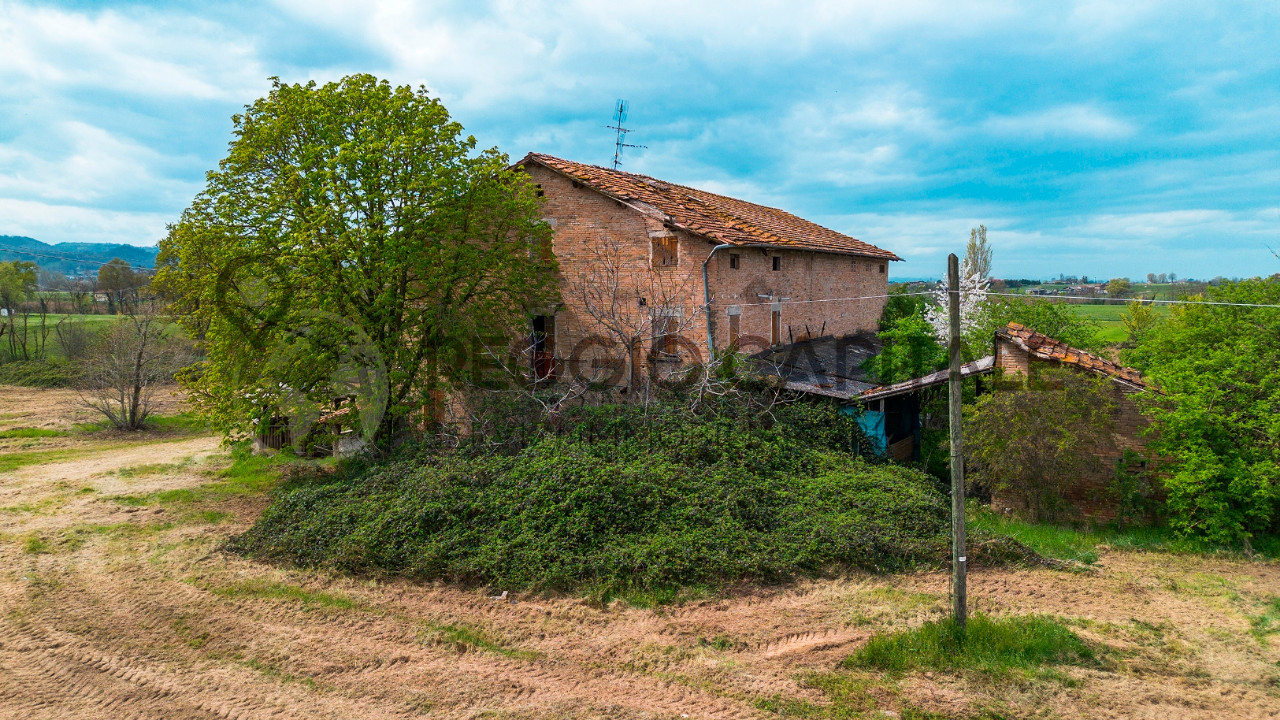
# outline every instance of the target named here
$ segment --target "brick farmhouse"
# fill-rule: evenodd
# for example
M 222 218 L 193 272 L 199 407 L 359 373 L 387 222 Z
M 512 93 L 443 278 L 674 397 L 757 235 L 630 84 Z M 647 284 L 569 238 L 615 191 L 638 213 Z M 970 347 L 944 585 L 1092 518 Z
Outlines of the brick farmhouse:
M 748 354 L 811 338 L 844 336 L 875 330 L 888 292 L 888 263 L 902 259 L 894 253 L 775 209 L 644 176 L 531 153 L 517 164 L 537 184 L 544 199 L 544 218 L 555 229 L 551 250 L 559 263 L 562 304 L 541 310 L 533 322 L 534 371 L 539 376 L 589 373 L 588 355 L 598 370 L 601 356 L 621 358 L 633 374 L 615 374 L 616 384 L 627 385 L 641 370 L 703 362 L 711 353 L 735 346 Z

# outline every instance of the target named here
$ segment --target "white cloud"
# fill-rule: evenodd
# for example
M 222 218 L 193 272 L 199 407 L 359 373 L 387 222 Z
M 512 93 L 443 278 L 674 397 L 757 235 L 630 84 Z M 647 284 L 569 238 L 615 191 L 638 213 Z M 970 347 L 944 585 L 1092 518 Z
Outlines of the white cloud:
M 1117 139 L 1129 137 L 1135 133 L 1136 127 L 1130 122 L 1087 104 L 1068 104 L 1028 114 L 994 116 L 989 118 L 982 124 L 982 129 L 994 135 L 1010 138 L 1040 140 L 1051 137 L 1073 137 L 1097 139 Z
M 23 235 L 50 242 L 106 242 L 147 246 L 154 245 L 165 236 L 167 223 L 175 218 L 163 213 L 118 211 L 89 208 L 67 204 L 57 204 L 7 198 L 0 198 L 0 234 Z
M 484 10 L 471 5 L 463 12 L 443 10 L 439 4 L 394 0 L 355 4 L 331 0 L 276 0 L 277 6 L 302 22 L 341 31 L 386 54 L 389 72 L 400 82 L 424 83 L 459 109 L 509 107 L 517 110 L 522 102 L 554 103 L 579 102 L 584 91 L 612 96 L 628 86 L 662 89 L 665 84 L 683 82 L 699 66 L 748 74 L 815 54 L 851 55 L 895 48 L 909 31 L 912 43 L 939 37 L 953 39 L 990 30 L 990 25 L 1014 22 L 1026 12 L 1016 3 L 990 1 L 964 4 L 938 1 L 812 0 L 807 2 L 662 0 L 621 4 L 585 0 L 499 1 Z
M 0 76 L 0 83 L 9 87 L 0 94 L 17 95 L 59 87 L 114 91 L 145 96 L 208 99 L 241 99 L 270 75 L 256 59 L 253 46 L 241 34 L 227 31 L 223 26 L 195 17 L 139 12 L 128 14 L 111 10 L 91 14 L 14 3 L 0 5 Z
M 150 197 L 152 201 L 182 201 L 191 198 L 198 188 L 194 183 L 156 176 L 154 168 L 168 160 L 151 148 L 126 138 L 121 138 L 86 123 L 68 121 L 59 123 L 38 136 L 25 134 L 10 142 L 0 146 L 0 194 L 11 198 L 61 203 L 97 204 L 126 201 L 132 196 Z

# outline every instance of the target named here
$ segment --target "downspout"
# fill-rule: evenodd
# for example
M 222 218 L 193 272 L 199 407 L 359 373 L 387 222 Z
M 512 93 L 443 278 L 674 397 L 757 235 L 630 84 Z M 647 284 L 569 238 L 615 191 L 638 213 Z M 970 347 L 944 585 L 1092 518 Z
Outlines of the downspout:
M 704 297 L 706 318 L 708 349 L 708 363 L 714 354 L 714 344 L 711 311 L 711 300 L 709 291 L 708 272 L 708 264 L 717 251 L 727 248 L 738 248 L 787 249 L 774 244 L 738 244 L 727 243 L 714 246 L 702 264 L 702 272 L 704 288 Z
M 708 264 L 717 251 L 725 248 L 736 247 L 732 244 L 721 244 L 714 247 L 702 264 L 702 273 L 704 288 L 704 301 L 705 305 L 708 352 L 707 362 L 711 362 L 714 355 L 714 346 L 711 311 L 711 300 L 709 291 L 708 272 Z

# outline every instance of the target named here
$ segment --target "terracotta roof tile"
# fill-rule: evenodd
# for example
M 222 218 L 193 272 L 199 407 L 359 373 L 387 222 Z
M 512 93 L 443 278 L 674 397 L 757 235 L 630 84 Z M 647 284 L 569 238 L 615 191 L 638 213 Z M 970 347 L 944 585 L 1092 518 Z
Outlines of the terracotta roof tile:
M 902 259 L 894 253 L 818 225 L 781 210 L 751 203 L 659 180 L 646 176 L 579 163 L 537 153 L 531 153 L 518 164 L 537 163 L 606 194 L 631 203 L 642 203 L 662 214 L 665 222 L 720 243 L 739 245 L 761 244 L 803 250 L 863 256 L 897 261 Z
M 1137 370 L 1123 366 L 1088 352 L 1071 347 L 1060 341 L 1037 332 L 1018 323 L 1009 323 L 1008 326 L 997 331 L 997 335 L 1013 342 L 1021 347 L 1033 356 L 1042 359 L 1058 360 L 1066 364 L 1075 365 L 1125 382 L 1140 388 L 1150 388 L 1150 385 Z

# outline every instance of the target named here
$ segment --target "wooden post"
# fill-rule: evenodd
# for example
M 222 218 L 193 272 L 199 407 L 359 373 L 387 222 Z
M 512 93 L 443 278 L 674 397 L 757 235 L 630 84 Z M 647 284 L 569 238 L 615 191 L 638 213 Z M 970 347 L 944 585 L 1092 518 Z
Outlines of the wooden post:
M 960 289 L 959 264 L 957 256 L 953 252 L 948 258 L 949 354 L 949 430 L 951 461 L 953 565 L 953 618 L 962 631 L 965 627 L 967 614 L 965 499 L 963 469 L 961 348 L 960 335 Z

